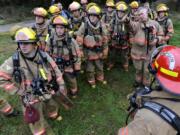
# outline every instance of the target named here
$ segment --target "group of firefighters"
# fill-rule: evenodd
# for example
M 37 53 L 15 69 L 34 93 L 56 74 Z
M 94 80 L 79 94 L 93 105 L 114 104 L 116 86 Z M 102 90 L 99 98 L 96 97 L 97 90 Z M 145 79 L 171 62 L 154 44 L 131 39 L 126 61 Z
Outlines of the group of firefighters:
M 118 135 L 134 135 L 174 135 L 180 132 L 180 123 L 177 127 L 172 121 L 173 126 L 164 118 L 158 116 L 161 110 L 165 109 L 167 111 L 170 107 L 176 113 L 179 119 L 180 110 L 179 106 L 180 94 L 178 81 L 180 72 L 180 61 L 178 57 L 180 54 L 180 49 L 174 46 L 167 46 L 174 32 L 172 22 L 168 14 L 169 8 L 164 4 L 157 5 L 156 10 L 151 9 L 148 2 L 141 5 L 136 1 L 132 1 L 129 5 L 122 0 L 116 3 L 112 0 L 107 0 L 103 11 L 97 3 L 90 3 L 86 0 L 81 0 L 80 2 L 74 1 L 69 5 L 68 12 L 62 8 L 61 2 L 50 6 L 48 11 L 42 7 L 33 8 L 32 12 L 35 17 L 35 24 L 31 27 L 17 27 L 12 36 L 18 46 L 17 50 L 14 55 L 5 61 L 0 67 L 0 85 L 4 90 L 10 94 L 16 94 L 20 96 L 22 100 L 23 112 L 25 121 L 29 124 L 31 131 L 33 135 L 54 135 L 52 130 L 45 119 L 46 115 L 49 119 L 58 120 L 62 119 L 59 113 L 59 103 L 63 104 L 66 108 L 70 108 L 73 104 L 68 97 L 76 98 L 79 91 L 77 79 L 80 73 L 86 73 L 87 81 L 93 89 L 96 88 L 97 81 L 105 85 L 107 84 L 104 74 L 104 69 L 110 70 L 120 62 L 124 73 L 128 73 L 131 60 L 135 69 L 135 81 L 133 86 L 137 89 L 129 98 L 130 101 L 140 97 L 141 103 L 137 104 L 131 101 L 133 107 L 137 109 L 144 108 L 137 112 L 132 122 L 126 127 L 119 130 Z M 11 116 L 16 115 L 16 112 L 10 104 L 2 97 L 0 99 L 0 111 L 6 116 Z M 156 112 L 147 105 L 162 107 L 160 111 Z M 159 91 L 151 90 L 152 83 L 157 86 L 155 88 Z M 156 78 L 152 82 L 151 72 Z M 162 125 L 162 129 L 156 128 Z

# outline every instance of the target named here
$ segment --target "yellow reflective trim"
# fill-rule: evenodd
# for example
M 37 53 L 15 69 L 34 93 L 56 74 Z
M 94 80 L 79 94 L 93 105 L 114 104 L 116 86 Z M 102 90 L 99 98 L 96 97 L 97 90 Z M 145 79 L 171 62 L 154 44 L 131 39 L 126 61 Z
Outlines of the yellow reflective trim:
M 39 69 L 41 77 L 45 80 L 47 80 L 47 77 L 45 72 L 43 68 L 41 68 Z
M 155 67 L 158 68 L 159 66 L 160 65 L 156 62 L 158 61 L 155 61 Z
M 171 71 L 161 67 L 160 69 L 160 73 L 161 72 L 167 75 L 174 77 L 178 77 L 178 72 Z
M 47 42 L 49 38 L 49 34 L 47 34 L 45 40 Z

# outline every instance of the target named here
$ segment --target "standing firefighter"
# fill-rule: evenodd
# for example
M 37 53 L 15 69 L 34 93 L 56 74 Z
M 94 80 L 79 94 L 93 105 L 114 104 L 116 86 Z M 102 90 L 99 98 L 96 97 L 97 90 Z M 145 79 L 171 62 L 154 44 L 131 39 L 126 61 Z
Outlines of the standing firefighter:
M 110 62 L 109 68 L 112 68 L 117 60 L 117 58 L 121 57 L 121 59 L 122 65 L 125 71 L 128 71 L 129 60 L 128 56 L 129 52 L 128 37 L 128 26 L 126 22 L 126 20 L 128 16 L 128 8 L 126 4 L 124 3 L 119 3 L 121 4 L 117 4 L 116 9 L 117 13 L 116 14 L 112 28 L 113 30 L 112 46 L 111 51 L 112 51 L 110 57 L 111 57 Z
M 48 117 L 54 120 L 58 120 L 61 118 L 58 113 L 59 105 L 60 101 L 65 101 L 66 97 L 66 92 L 64 88 L 64 83 L 61 72 L 56 64 L 48 54 L 42 51 L 37 47 L 36 40 L 36 33 L 32 29 L 24 27 L 18 30 L 15 35 L 15 39 L 18 45 L 18 48 L 14 55 L 5 61 L 0 67 L 0 85 L 5 91 L 12 95 L 16 94 L 20 96 L 22 101 L 23 106 L 24 120 L 29 124 L 31 131 L 33 135 L 43 135 L 45 134 L 50 135 L 54 134 L 49 126 L 47 122 L 44 118 L 43 110 L 45 110 Z
M 77 74 L 80 70 L 80 50 L 78 45 L 75 39 L 74 39 L 68 35 L 68 28 L 69 24 L 67 20 L 64 17 L 60 16 L 56 16 L 52 21 L 53 26 L 55 30 L 53 31 L 52 32 L 51 36 L 48 43 L 49 45 L 49 51 L 51 56 L 52 56 L 59 68 L 63 73 L 63 77 L 65 78 L 66 83 L 69 87 L 70 93 L 73 97 L 76 97 L 78 90 L 77 82 L 76 77 L 76 72 Z
M 48 34 L 49 21 L 47 19 L 48 14 L 46 10 L 45 9 L 41 7 L 38 7 L 34 9 L 33 12 L 33 13 L 35 17 L 35 23 L 32 27 L 32 28 L 36 33 L 38 38 L 38 42 L 37 43 L 40 49 L 44 51 L 47 51 L 46 41 Z
M 149 87 L 150 83 L 150 75 L 147 68 L 149 59 L 151 54 L 156 47 L 157 43 L 162 39 L 163 32 L 160 25 L 155 21 L 148 18 L 148 9 L 141 7 L 138 12 L 139 14 L 139 20 L 138 22 L 132 21 L 130 19 L 130 23 L 129 23 L 131 30 L 134 35 L 134 37 L 130 38 L 130 42 L 134 43 L 133 44 L 131 50 L 131 58 L 133 59 L 133 63 L 136 70 L 135 78 L 135 82 L 134 86 L 136 87 L 141 86 L 145 86 Z
M 129 6 L 130 6 L 130 11 L 129 16 L 131 20 L 136 21 L 137 21 L 137 14 L 139 6 L 139 3 L 136 1 L 132 1 Z
M 85 19 L 83 15 L 82 14 L 81 5 L 77 2 L 73 1 L 69 6 L 69 9 L 72 15 L 72 17 L 70 21 L 70 26 L 71 24 L 70 28 L 71 26 L 71 30 L 74 34 L 74 38 L 76 35 L 77 30 L 78 32 L 80 25 L 81 27 L 81 23 L 85 21 L 84 19 Z
M 115 6 L 114 1 L 111 1 L 107 0 L 106 2 L 106 6 L 105 11 L 103 15 L 101 20 L 103 25 L 105 25 L 107 30 L 108 30 L 108 33 L 112 33 L 113 30 L 112 29 L 113 21 L 115 17 L 115 8 L 114 10 Z M 111 53 L 112 49 L 111 51 L 112 45 L 112 35 L 109 34 L 108 41 L 109 39 L 108 45 L 109 49 L 109 53 Z M 108 65 L 107 70 L 111 70 L 109 68 L 109 62 L 110 60 L 109 57 L 106 63 L 107 67 Z
M 79 29 L 83 21 L 84 23 L 86 19 L 86 18 L 83 13 L 82 8 L 80 4 L 81 3 L 79 3 L 75 1 L 74 1 L 69 5 L 69 9 L 72 15 L 72 17 L 70 21 L 70 30 L 71 28 L 70 35 L 73 36 L 76 40 L 77 32 Z M 84 63 L 83 59 L 84 61 L 83 50 L 83 46 L 81 45 L 78 47 L 80 48 L 81 56 L 81 60 L 82 66 L 81 73 L 84 73 Z
M 104 84 L 106 84 L 106 81 L 104 80 L 103 63 L 103 59 L 105 59 L 107 57 L 108 53 L 108 49 L 107 42 L 108 44 L 107 33 L 106 28 L 102 26 L 100 19 L 101 19 L 101 8 L 96 5 L 92 5 L 94 6 L 89 7 L 87 13 L 88 11 L 88 18 L 86 22 L 82 24 L 78 32 L 77 33 L 77 40 L 79 44 L 84 45 L 84 55 L 87 60 L 86 63 L 86 69 L 88 81 L 90 85 L 94 88 L 96 87 L 96 79 Z
M 169 8 L 164 4 L 159 4 L 156 9 L 157 11 L 158 16 L 157 20 L 163 29 L 164 33 L 162 42 L 160 42 L 159 46 L 165 45 L 169 44 L 169 41 L 172 37 L 174 32 L 172 20 L 169 18 L 168 13 Z
M 107 1 L 106 4 L 106 8 L 104 16 L 103 14 L 101 21 L 102 19 L 102 21 L 106 26 L 110 33 L 111 32 L 113 31 L 109 28 L 111 28 L 113 24 L 113 20 L 115 16 L 115 9 L 114 11 L 115 5 L 113 1 Z
M 54 4 L 55 5 L 50 6 L 48 12 L 49 12 L 51 16 L 50 19 L 50 23 L 52 23 L 53 18 L 59 15 L 60 15 L 61 11 L 61 10 L 58 6 Z
M 80 3 L 82 7 L 82 13 L 85 18 L 87 15 L 86 9 L 88 4 L 88 0 L 80 0 Z
M 119 129 L 118 135 L 180 135 L 180 82 L 179 84 L 180 78 L 180 58 L 179 60 L 180 54 L 180 48 L 172 46 L 164 46 L 163 50 L 155 50 L 152 56 L 152 60 L 150 60 L 150 72 L 152 72 L 161 87 L 160 91 L 155 89 L 153 90 L 141 89 L 131 96 L 130 99 L 131 106 L 136 112 L 133 120 L 126 127 Z

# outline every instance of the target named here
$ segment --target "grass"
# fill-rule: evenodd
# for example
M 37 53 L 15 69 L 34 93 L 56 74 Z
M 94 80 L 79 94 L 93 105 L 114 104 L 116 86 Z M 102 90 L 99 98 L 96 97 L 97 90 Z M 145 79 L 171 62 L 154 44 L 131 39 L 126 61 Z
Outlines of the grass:
M 118 67 L 110 71 L 106 72 L 106 77 L 108 81 L 108 85 L 104 86 L 99 83 L 97 89 L 91 89 L 84 80 L 85 80 L 85 76 L 83 75 L 78 79 L 80 90 L 79 97 L 74 100 L 75 106 L 72 110 L 66 111 L 62 107 L 60 111 L 63 118 L 63 120 L 59 122 L 47 120 L 53 129 L 56 135 L 114 135 L 117 130 L 121 127 L 125 125 L 125 121 L 127 114 L 126 110 L 128 106 L 128 102 L 125 97 L 132 91 L 132 85 L 134 78 L 134 70 L 131 64 L 130 73 L 125 73 Z M 4 116 L 0 116 L 0 135 L 29 135 L 30 133 L 27 125 L 23 121 L 22 115 L 15 118 L 5 118 Z M 0 63 L 3 63 L 5 59 L 12 55 L 13 51 L 15 50 L 16 46 L 9 37 L 8 33 L 0 35 Z M 1 95 L 8 99 L 9 102 L 15 107 L 21 110 L 21 106 L 17 96 L 9 96 L 2 92 L 0 92 Z M 180 32 L 180 23 L 176 22 L 174 26 L 176 32 L 171 42 L 172 45 L 180 45 L 180 40 L 179 36 Z

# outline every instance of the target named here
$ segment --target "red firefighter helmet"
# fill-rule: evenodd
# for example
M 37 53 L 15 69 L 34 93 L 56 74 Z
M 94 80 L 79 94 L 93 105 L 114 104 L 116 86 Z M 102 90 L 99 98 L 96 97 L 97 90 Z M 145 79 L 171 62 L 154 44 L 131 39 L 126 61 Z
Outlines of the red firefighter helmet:
M 155 77 L 156 75 L 156 78 L 163 89 L 173 94 L 178 95 L 180 96 L 180 48 L 175 46 L 164 46 L 166 47 L 162 47 L 162 48 L 158 53 L 158 50 L 155 56 L 154 60 L 152 60 L 150 64 L 155 68 L 156 72 Z

